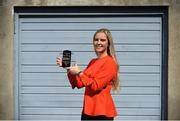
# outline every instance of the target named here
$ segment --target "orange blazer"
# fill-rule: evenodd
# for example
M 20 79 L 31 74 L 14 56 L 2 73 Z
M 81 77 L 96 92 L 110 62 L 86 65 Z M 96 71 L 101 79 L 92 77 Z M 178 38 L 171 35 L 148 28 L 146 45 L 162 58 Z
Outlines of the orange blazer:
M 105 57 L 98 59 L 92 59 L 85 70 L 83 72 L 80 76 L 75 76 L 68 73 L 68 77 L 71 85 L 73 89 L 76 87 L 79 89 L 80 88 L 85 87 L 84 102 L 83 110 L 82 113 L 85 114 L 93 116 L 102 115 L 104 115 L 108 117 L 113 117 L 117 116 L 117 112 L 111 95 L 110 93 L 112 86 L 112 82 L 114 78 L 116 78 L 118 72 L 117 71 L 117 65 L 112 57 L 108 56 L 105 56 Z

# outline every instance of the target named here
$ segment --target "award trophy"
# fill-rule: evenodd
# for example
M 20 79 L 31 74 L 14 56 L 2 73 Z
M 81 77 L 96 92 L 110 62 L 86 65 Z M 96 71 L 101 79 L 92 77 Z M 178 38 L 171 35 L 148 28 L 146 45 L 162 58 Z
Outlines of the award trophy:
M 70 67 L 71 65 L 71 54 L 72 54 L 70 50 L 64 50 L 63 52 L 62 63 L 62 67 Z

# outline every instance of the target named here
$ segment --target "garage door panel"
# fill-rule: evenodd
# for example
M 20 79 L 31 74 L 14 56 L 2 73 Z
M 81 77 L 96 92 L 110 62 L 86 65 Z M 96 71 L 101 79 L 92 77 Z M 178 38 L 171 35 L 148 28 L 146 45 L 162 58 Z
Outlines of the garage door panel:
M 67 79 L 52 79 L 54 80 L 50 79 L 23 79 L 22 86 L 70 86 L 70 85 Z M 140 80 L 136 79 L 138 80 L 121 80 L 121 87 L 122 85 L 125 86 L 160 86 L 160 84 L 159 80 L 148 79 Z
M 69 100 L 63 101 L 48 101 L 46 100 L 42 101 L 38 101 L 34 100 L 28 101 L 24 99 L 25 100 L 21 100 L 22 107 L 51 107 L 51 108 L 55 107 L 53 108 L 58 107 L 75 107 L 73 108 L 78 107 L 82 107 L 83 105 L 83 100 L 79 101 L 67 101 Z
M 159 86 L 160 88 L 160 84 L 159 80 L 155 80 L 147 79 L 149 80 L 143 79 L 145 80 L 121 80 L 120 84 L 121 82 L 121 85 L 126 86 Z
M 24 81 L 20 84 L 22 84 L 22 86 L 70 86 L 69 81 L 68 82 L 67 78 L 61 79 L 43 79 L 39 78 L 41 79 L 37 78 L 39 79 L 33 78 L 29 78 L 27 79 L 21 79 Z M 160 83 L 158 79 L 154 80 L 156 79 L 149 78 L 151 79 L 148 78 L 149 76 L 146 77 L 149 79 L 143 79 L 145 80 L 139 79 L 133 80 L 130 78 L 127 77 L 129 76 L 125 77 L 124 76 L 120 78 L 128 78 L 125 80 L 121 80 L 121 86 L 133 86 L 131 87 L 136 86 L 160 86 Z
M 68 101 L 66 100 L 71 101 L 82 101 L 83 99 L 83 95 L 77 94 L 78 95 L 74 94 L 60 94 L 62 95 L 58 94 L 21 94 L 23 102 L 24 101 L 30 102 L 32 101 L 49 102 L 55 102 Z M 138 103 L 140 106 L 142 101 L 142 103 L 144 102 L 145 104 L 145 102 L 150 104 L 159 102 L 160 98 L 159 100 L 159 95 L 120 95 L 114 94 L 113 97 L 114 100 L 118 102 L 121 101 L 119 102 L 133 103 Z M 122 103 L 118 103 L 120 104 Z M 154 100 L 151 100 L 152 99 Z
M 23 22 L 21 27 L 21 31 L 54 31 L 52 30 L 58 31 L 63 30 L 63 31 L 67 30 L 76 31 L 80 30 L 80 31 L 84 30 L 87 31 L 92 30 L 90 31 L 100 28 L 105 27 L 103 28 L 108 28 L 112 30 L 116 30 L 120 31 L 131 30 L 135 31 L 144 30 L 150 30 L 159 31 L 161 26 L 160 27 L 159 23 L 126 23 L 103 23 L 99 22 L 95 23 L 90 22 L 92 23 L 85 22 L 81 23 L 54 23 L 46 22 L 48 23 L 42 22 L 36 22 L 38 23 L 32 22 L 34 23 L 29 22 L 25 23 Z
M 31 65 L 26 64 L 24 65 L 23 65 L 21 69 L 23 73 L 30 73 L 34 72 L 33 73 L 37 72 L 38 74 L 38 72 L 45 73 L 49 72 L 50 73 L 55 73 L 59 72 L 57 73 L 63 72 L 63 73 L 67 72 L 66 69 L 64 69 L 60 67 L 57 65 L 35 65 L 37 64 Z M 120 72 L 123 73 L 160 73 L 160 67 L 158 66 L 137 66 L 125 65 L 121 65 L 120 63 Z M 81 69 L 85 69 L 86 67 L 86 65 L 78 65 Z
M 119 116 L 116 118 L 114 119 L 117 120 L 158 120 L 162 117 L 156 115 L 150 116 L 138 116 L 134 115 L 136 116 L 127 115 L 125 116 Z
M 66 75 L 67 74 L 59 73 L 22 73 L 21 78 L 22 80 L 21 85 L 24 86 L 70 86 L 68 79 Z M 121 75 L 120 73 L 121 86 L 160 86 L 160 74 L 130 74 L 122 73 Z
M 56 94 L 49 95 L 51 94 L 46 95 L 48 94 L 29 94 L 25 96 L 24 95 L 21 101 L 22 107 L 30 107 L 34 108 L 38 107 L 45 108 L 56 108 L 60 107 L 71 108 L 77 108 L 77 107 L 81 108 L 83 103 L 83 99 L 81 96 L 77 95 L 69 95 L 68 97 L 66 96 L 62 96 L 62 99 L 64 97 L 69 98 L 74 97 L 77 99 L 71 99 L 70 101 L 61 99 L 61 98 L 57 98 L 58 95 L 59 97 L 61 96 Z M 116 97 L 115 99 L 115 95 L 113 95 L 114 100 L 115 104 L 118 109 L 127 108 L 141 108 L 138 110 L 143 109 L 154 108 L 159 109 L 160 104 L 157 102 L 159 102 L 158 95 L 137 95 L 132 97 L 132 95 L 126 96 L 124 95 Z M 146 100 L 142 100 L 139 98 L 147 98 Z M 151 101 L 147 99 L 151 99 L 152 98 L 155 100 Z M 46 99 L 49 98 L 54 98 L 54 100 L 52 99 Z M 28 99 L 30 98 L 35 98 L 33 99 Z M 81 98 L 81 100 L 79 99 L 76 98 Z M 137 98 L 138 99 L 133 99 L 133 98 Z M 116 98 L 117 98 L 119 99 L 117 100 Z M 78 114 L 80 114 L 79 111 Z
M 92 44 L 72 44 L 74 45 L 70 44 L 23 44 L 21 47 L 21 51 L 24 52 L 57 52 L 62 53 L 62 51 L 67 49 L 68 48 L 72 48 L 70 49 L 73 53 L 74 52 L 89 51 L 94 52 L 94 48 Z M 132 51 L 137 52 L 135 51 L 146 52 L 159 52 L 160 50 L 160 45 L 140 45 L 136 44 L 132 45 L 124 44 L 120 44 L 114 43 L 115 45 L 115 49 L 116 51 L 125 52 Z
M 30 107 L 26 108 L 25 109 L 24 107 L 20 109 L 23 111 L 23 114 L 38 115 L 38 114 L 41 115 L 39 114 L 44 115 L 51 115 L 49 114 L 54 115 L 62 114 L 61 115 L 63 114 L 68 115 L 66 114 L 72 115 L 70 114 L 76 115 L 74 114 L 78 115 L 82 110 L 81 108 L 57 108 L 59 107 L 55 108 L 37 108 L 39 107 L 35 108 L 28 108 Z M 71 112 L 68 111 L 71 110 Z
M 70 31 L 72 30 L 66 31 L 31 31 L 21 31 L 21 36 L 20 36 L 22 40 L 20 41 L 23 43 L 33 43 L 38 42 L 34 40 L 39 40 L 38 43 L 43 43 L 47 41 L 50 43 L 55 42 L 51 40 L 58 40 L 58 43 L 64 43 L 64 39 L 68 41 L 70 41 L 72 39 L 79 39 L 84 38 L 89 39 L 89 41 L 85 41 L 81 40 L 80 41 L 81 42 L 87 43 L 92 42 L 93 36 L 96 29 L 95 29 L 91 31 Z M 130 31 L 132 30 L 126 31 L 115 31 L 111 30 L 113 37 L 114 38 L 118 38 L 118 40 L 114 39 L 114 42 L 123 42 L 125 38 L 126 39 L 159 39 L 160 37 L 160 31 Z M 26 41 L 26 39 L 32 39 L 32 41 Z M 143 34 L 140 36 L 136 36 L 140 34 Z M 75 43 L 78 43 L 79 41 L 75 41 Z M 144 43 L 144 41 L 141 42 Z M 32 36 L 33 35 L 35 36 Z M 42 41 L 43 40 L 45 41 Z
M 157 17 L 149 17 L 151 16 L 147 17 L 139 17 L 141 16 L 137 17 L 133 16 L 131 20 L 130 18 L 129 20 L 130 16 L 128 17 L 122 17 L 124 16 L 118 17 L 102 17 L 104 16 L 98 17 L 93 17 L 92 15 L 91 19 L 88 17 L 69 17 L 69 19 L 68 19 L 64 17 L 60 16 L 55 19 L 50 17 L 44 18 L 46 19 L 42 18 L 27 18 L 21 19 L 21 22 L 24 23 L 29 23 L 36 22 L 34 23 L 41 22 L 39 23 L 45 22 L 43 23 L 52 22 L 57 23 L 61 22 L 65 23 L 74 22 L 96 22 L 94 23 L 99 22 L 124 22 L 122 23 L 127 22 L 137 22 L 135 23 L 140 22 L 138 23 L 145 22 L 150 22 L 159 23 L 161 20 L 161 18 Z
M 60 87 L 56 86 L 52 87 L 40 86 L 32 87 L 28 86 L 25 86 L 21 87 L 21 93 L 24 94 L 57 94 L 55 93 L 60 94 L 79 94 L 83 95 L 84 91 L 83 89 L 79 90 L 71 90 L 73 89 L 69 86 L 70 87 Z M 121 92 L 120 94 L 124 95 L 128 94 L 126 95 L 134 95 L 132 94 L 137 95 L 137 94 L 140 95 L 159 95 L 160 93 L 159 87 L 158 86 L 156 87 L 138 87 L 140 86 L 132 87 L 122 86 Z
M 82 118 L 81 117 L 78 113 L 78 115 L 71 115 L 73 114 L 69 115 L 59 115 L 61 114 L 55 115 L 46 115 L 48 114 L 44 115 L 31 115 L 27 114 L 27 115 L 24 114 L 19 117 L 23 120 L 57 120 L 61 119 L 62 120 L 67 120 L 65 121 L 69 120 L 78 121 Z
M 23 112 L 23 114 L 38 115 L 42 114 L 43 115 L 51 115 L 49 114 L 56 115 L 60 114 L 63 115 L 61 114 L 69 115 L 67 114 L 72 115 L 70 114 L 74 115 L 78 115 L 82 110 L 81 108 L 21 108 L 21 109 Z M 161 109 L 146 109 L 130 108 L 120 108 L 122 109 L 118 109 L 118 112 L 122 115 L 155 115 L 155 116 L 159 115 L 159 110 Z M 71 110 L 71 113 L 69 113 L 69 110 Z
M 52 107 L 50 108 L 57 107 L 82 107 L 83 105 L 83 100 L 79 101 L 67 101 L 69 100 L 63 101 L 60 100 L 56 101 L 49 101 L 45 100 L 41 101 L 33 100 L 29 101 L 25 99 L 24 99 L 22 100 L 21 101 L 22 107 Z M 157 108 L 161 105 L 156 101 L 152 102 L 140 101 L 142 102 L 132 101 L 117 101 L 115 100 L 114 102 L 117 108 Z
M 142 52 L 144 53 L 138 52 L 117 52 L 117 56 L 118 60 L 120 60 L 121 65 L 159 65 L 160 63 L 160 53 L 154 52 Z M 58 53 L 56 52 L 22 52 L 22 58 L 21 56 L 22 62 L 22 64 L 54 64 L 56 63 L 55 60 L 58 55 Z M 75 53 L 77 64 L 88 64 L 91 59 L 96 57 L 95 53 L 89 52 L 77 52 Z
M 39 32 L 35 31 L 22 31 L 22 35 L 21 36 L 23 45 L 25 43 L 65 43 L 63 42 L 70 43 L 92 43 L 92 37 L 94 33 L 94 31 L 72 31 L 68 30 L 70 31 L 37 31 Z M 33 35 L 35 36 L 32 36 Z
M 37 44 L 41 43 L 39 44 L 44 43 L 50 43 L 50 41 L 54 43 L 61 44 L 62 44 L 62 40 L 65 40 L 64 44 L 65 43 L 76 43 L 74 44 L 79 43 L 84 43 L 84 44 L 88 43 L 92 43 L 92 38 L 76 38 L 68 39 L 64 38 L 60 39 L 57 38 L 53 39 L 32 39 L 26 38 L 28 39 L 24 39 L 24 43 L 37 43 Z M 159 44 L 159 38 L 132 38 L 134 39 L 130 38 L 119 39 L 122 37 L 112 37 L 114 38 L 114 42 L 116 43 L 125 44 L 129 43 L 136 44 L 136 43 L 139 44 Z M 143 34 L 142 32 L 141 34 Z
M 21 37 L 21 40 L 22 44 L 29 43 L 57 43 L 61 44 L 68 43 L 92 43 L 93 35 L 95 31 L 96 30 L 88 31 L 74 31 L 68 30 L 70 31 L 24 31 L 20 32 L 22 33 L 20 37 Z M 160 43 L 160 31 L 147 31 L 149 30 L 143 31 L 136 31 L 132 30 L 124 31 L 113 31 L 112 29 L 113 40 L 114 38 L 114 43 L 137 43 L 158 44 Z M 140 36 L 137 35 L 142 35 Z
M 81 117 L 80 115 L 21 115 L 20 119 L 21 118 L 23 120 L 28 120 L 26 119 L 31 120 L 60 120 L 58 119 L 65 120 L 69 120 L 78 121 L 82 118 Z M 119 120 L 159 120 L 160 118 L 160 116 L 155 116 L 157 115 L 153 116 L 136 116 L 126 115 L 124 116 L 125 115 L 119 116 L 118 116 L 114 119 L 118 121 Z
M 66 80 L 68 79 L 65 73 L 22 73 L 21 75 L 21 79 L 22 79 L 25 81 L 29 81 L 34 79 L 39 80 L 43 80 L 44 78 L 45 82 L 47 80 L 55 80 L 55 81 L 59 79 L 60 80 Z M 141 80 L 139 81 L 145 80 L 149 81 L 151 80 L 155 80 L 159 81 L 160 79 L 160 75 L 158 74 L 146 74 L 138 73 L 140 74 L 133 73 L 135 74 L 131 73 L 123 73 L 120 75 L 120 79 L 123 81 L 134 81 Z M 23 79 L 28 79 L 30 80 L 25 80 Z
M 66 79 L 68 78 L 63 78 L 59 79 L 59 78 L 54 79 L 50 79 L 36 78 L 24 78 L 26 79 L 21 79 L 23 80 L 22 85 L 23 86 L 70 86 L 70 84 L 68 80 Z

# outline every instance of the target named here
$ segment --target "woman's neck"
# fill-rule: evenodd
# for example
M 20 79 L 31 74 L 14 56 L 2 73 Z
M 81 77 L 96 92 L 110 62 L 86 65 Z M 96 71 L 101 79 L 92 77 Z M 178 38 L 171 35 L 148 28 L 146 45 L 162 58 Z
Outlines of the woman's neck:
M 96 53 L 98 58 L 99 58 L 99 59 L 104 57 L 108 55 L 107 53 Z

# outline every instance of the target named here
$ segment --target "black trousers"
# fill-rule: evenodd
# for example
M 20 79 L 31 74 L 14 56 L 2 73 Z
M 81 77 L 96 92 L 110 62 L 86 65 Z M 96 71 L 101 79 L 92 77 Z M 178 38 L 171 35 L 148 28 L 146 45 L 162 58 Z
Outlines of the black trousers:
M 95 116 L 91 116 L 84 114 L 82 114 L 81 117 L 81 121 L 88 120 L 94 120 L 92 121 L 99 120 L 106 120 L 113 121 L 115 119 L 112 117 L 107 117 L 103 115 Z

